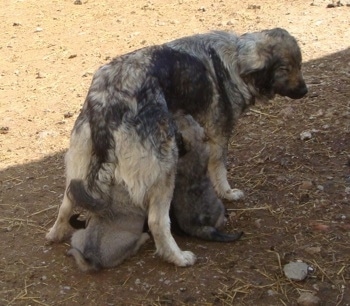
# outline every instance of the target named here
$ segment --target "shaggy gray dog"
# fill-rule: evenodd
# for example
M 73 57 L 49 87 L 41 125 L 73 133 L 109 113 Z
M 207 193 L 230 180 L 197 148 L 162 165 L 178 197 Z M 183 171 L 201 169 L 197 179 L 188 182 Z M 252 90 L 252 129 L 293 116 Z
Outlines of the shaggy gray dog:
M 178 156 L 176 141 L 177 132 L 173 114 L 179 111 L 189 114 L 204 128 L 210 149 L 208 169 L 210 178 L 218 195 L 230 200 L 240 199 L 244 193 L 237 189 L 231 189 L 227 179 L 226 160 L 229 140 L 238 117 L 257 100 L 270 100 L 277 94 L 295 99 L 303 97 L 308 91 L 301 73 L 301 52 L 295 39 L 285 30 L 277 28 L 241 35 L 220 31 L 186 37 L 161 45 L 146 47 L 118 57 L 100 68 L 95 74 L 81 112 L 72 131 L 70 146 L 66 156 L 66 192 L 55 223 L 46 236 L 49 241 L 61 241 L 73 232 L 69 222 L 75 204 L 83 198 L 78 192 L 87 193 L 100 202 L 111 202 L 114 184 L 125 184 L 131 198 L 131 205 L 147 210 L 149 227 L 155 241 L 157 253 L 166 260 L 180 266 L 193 265 L 196 256 L 190 251 L 181 251 L 170 232 L 169 209 L 173 194 Z

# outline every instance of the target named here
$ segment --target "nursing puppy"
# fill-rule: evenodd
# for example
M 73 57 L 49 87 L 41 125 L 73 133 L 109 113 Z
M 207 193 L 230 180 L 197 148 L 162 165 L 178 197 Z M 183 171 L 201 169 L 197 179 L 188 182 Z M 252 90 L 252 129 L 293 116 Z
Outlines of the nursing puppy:
M 172 225 L 176 224 L 178 228 L 186 234 L 207 240 L 223 242 L 229 242 L 238 240 L 243 233 L 229 234 L 223 233 L 217 230 L 224 227 L 225 220 L 225 209 L 222 201 L 218 198 L 208 175 L 209 147 L 203 128 L 189 115 L 180 115 L 175 117 L 176 124 L 182 137 L 183 154 L 179 157 L 175 182 L 174 196 L 171 205 L 170 213 Z
M 229 141 L 233 127 L 241 113 L 256 101 L 272 99 L 277 94 L 295 99 L 303 97 L 307 90 L 301 71 L 301 52 L 295 39 L 285 30 L 278 28 L 259 32 L 249 33 L 239 36 L 229 32 L 220 31 L 186 37 L 161 45 L 147 47 L 116 58 L 96 72 L 81 112 L 72 131 L 70 146 L 66 156 L 66 192 L 55 223 L 46 237 L 51 241 L 61 241 L 73 232 L 68 222 L 74 207 L 72 199 L 81 197 L 72 190 L 85 191 L 98 201 L 111 202 L 111 193 L 115 183 L 125 183 L 133 204 L 148 210 L 148 224 L 154 238 L 158 254 L 166 260 L 180 266 L 192 265 L 195 261 L 194 253 L 179 249 L 170 232 L 169 208 L 173 194 L 178 155 L 176 141 L 177 133 L 172 114 L 180 110 L 191 115 L 204 128 L 210 149 L 208 172 L 215 189 L 220 196 L 232 200 L 241 198 L 243 194 L 241 190 L 231 188 L 228 182 L 225 164 Z
M 149 237 L 148 233 L 143 233 L 144 222 L 146 218 L 146 214 L 144 210 L 133 205 L 130 201 L 130 197 L 126 189 L 120 185 L 116 185 L 113 189 L 113 197 L 112 206 L 106 206 L 104 202 L 97 201 L 87 194 L 85 190 L 74 191 L 84 198 L 74 200 L 78 200 L 77 205 L 90 211 L 90 216 L 86 224 L 86 228 L 80 229 L 73 234 L 71 241 L 71 248 L 67 254 L 74 257 L 78 266 L 82 271 L 87 272 L 96 271 L 102 268 L 110 268 L 116 266 L 129 257 L 135 254 L 141 246 Z M 76 214 L 71 217 L 71 224 L 76 222 Z M 85 222 L 78 225 L 85 227 Z M 73 184 L 74 188 L 78 186 Z

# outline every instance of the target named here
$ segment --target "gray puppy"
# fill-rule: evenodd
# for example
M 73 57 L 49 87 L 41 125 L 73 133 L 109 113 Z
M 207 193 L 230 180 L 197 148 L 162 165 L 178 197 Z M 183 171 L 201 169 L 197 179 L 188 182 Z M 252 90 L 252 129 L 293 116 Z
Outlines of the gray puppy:
M 178 144 L 180 155 L 175 182 L 175 187 L 170 214 L 173 225 L 189 235 L 207 240 L 225 242 L 236 241 L 242 236 L 243 232 L 232 234 L 223 233 L 218 230 L 224 226 L 225 220 L 225 209 L 222 201 L 218 198 L 208 174 L 209 148 L 203 128 L 189 115 L 183 115 L 179 114 L 175 116 L 176 125 L 182 136 L 182 143 Z
M 118 265 L 127 258 L 135 254 L 149 237 L 148 233 L 143 233 L 143 229 L 146 217 L 146 213 L 143 209 L 130 204 L 130 197 L 123 185 L 117 184 L 113 189 L 113 197 L 111 200 L 112 205 L 107 204 L 100 200 L 95 200 L 86 192 L 78 191 L 84 198 L 79 199 L 79 206 L 86 209 L 90 212 L 90 217 L 86 224 L 86 228 L 80 229 L 74 233 L 71 239 L 71 248 L 67 253 L 75 258 L 77 264 L 82 271 L 96 271 L 102 268 L 110 268 Z M 70 220 L 71 224 L 75 223 L 75 227 L 85 227 L 85 222 L 77 223 L 77 215 L 73 215 Z M 72 188 L 76 188 L 74 184 Z

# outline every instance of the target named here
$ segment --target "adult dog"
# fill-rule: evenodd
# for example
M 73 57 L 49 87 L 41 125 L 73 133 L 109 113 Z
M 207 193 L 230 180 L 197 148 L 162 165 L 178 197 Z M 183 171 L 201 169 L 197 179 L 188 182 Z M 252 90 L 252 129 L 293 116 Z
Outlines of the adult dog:
M 186 37 L 161 45 L 147 47 L 116 58 L 99 69 L 95 74 L 84 105 L 72 131 L 70 146 L 66 156 L 67 186 L 64 198 L 55 223 L 46 237 L 52 241 L 60 241 L 72 231 L 68 222 L 73 209 L 73 199 L 81 196 L 69 191 L 86 189 L 89 194 L 100 201 L 111 202 L 110 192 L 116 182 L 125 184 L 135 205 L 148 209 L 148 223 L 156 244 L 157 253 L 166 260 L 180 266 L 192 265 L 196 260 L 192 252 L 180 250 L 170 232 L 169 209 L 173 193 L 178 153 L 176 142 L 177 131 L 172 115 L 178 111 L 190 114 L 204 129 L 209 140 L 210 152 L 208 171 L 214 186 L 219 195 L 232 200 L 241 198 L 243 194 L 240 190 L 231 188 L 227 180 L 225 163 L 228 144 L 234 124 L 243 111 L 258 99 L 271 99 L 277 94 L 295 99 L 303 97 L 308 91 L 301 73 L 301 52 L 295 39 L 285 30 L 277 28 L 238 36 L 232 33 L 220 31 Z M 81 187 L 70 188 L 74 183 Z
M 208 163 L 210 154 L 209 147 L 203 128 L 195 121 L 191 115 L 185 115 L 179 114 L 174 117 L 177 126 L 182 138 L 179 150 L 182 154 L 179 157 L 175 182 L 175 187 L 170 210 L 171 223 L 172 229 L 176 228 L 186 234 L 206 240 L 222 242 L 230 242 L 238 240 L 242 236 L 242 232 L 231 234 L 221 232 L 220 229 L 225 225 L 225 208 L 222 202 L 218 197 L 214 189 L 211 181 L 208 175 Z

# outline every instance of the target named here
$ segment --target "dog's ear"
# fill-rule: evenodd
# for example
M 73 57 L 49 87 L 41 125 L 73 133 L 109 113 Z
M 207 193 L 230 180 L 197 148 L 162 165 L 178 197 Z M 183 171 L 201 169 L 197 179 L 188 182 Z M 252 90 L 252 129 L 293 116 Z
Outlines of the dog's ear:
M 238 60 L 239 74 L 244 77 L 256 72 L 263 70 L 267 68 L 271 65 L 272 61 L 272 52 L 271 48 L 268 43 L 268 34 L 263 32 L 257 32 L 255 33 L 248 33 L 241 36 L 238 45 Z

